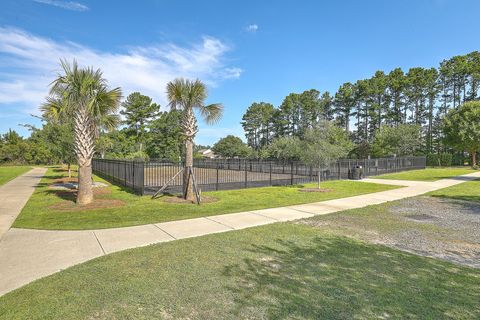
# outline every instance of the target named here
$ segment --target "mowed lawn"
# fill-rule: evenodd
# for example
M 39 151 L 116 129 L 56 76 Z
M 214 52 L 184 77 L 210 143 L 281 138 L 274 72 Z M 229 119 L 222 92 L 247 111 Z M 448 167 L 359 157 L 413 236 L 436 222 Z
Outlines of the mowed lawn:
M 480 202 L 480 179 L 470 181 L 446 188 L 430 192 L 427 195 L 435 197 L 449 198 L 454 199 Z
M 314 319 L 476 319 L 480 318 L 480 270 L 457 265 L 343 237 L 305 225 L 292 223 L 278 223 L 271 225 L 154 245 L 104 256 L 31 283 L 0 298 L 0 319 Z
M 386 174 L 373 177 L 373 176 L 368 178 L 402 180 L 425 181 L 434 181 L 475 172 L 479 172 L 468 167 L 450 167 L 448 168 L 429 168 L 418 170 L 405 171 L 397 173 Z
M 49 168 L 47 173 L 15 222 L 14 227 L 22 228 L 74 230 L 119 227 L 138 225 L 228 213 L 322 201 L 399 188 L 392 186 L 352 181 L 331 181 L 322 183 L 322 188 L 332 190 L 328 192 L 300 192 L 301 187 L 297 186 L 253 188 L 227 191 L 205 192 L 205 196 L 216 199 L 217 201 L 200 205 L 180 203 L 169 203 L 165 202 L 166 197 L 154 200 L 147 196 L 138 196 L 131 193 L 118 186 L 112 185 L 97 193 L 95 204 L 86 210 L 81 210 L 74 204 L 74 194 L 49 188 L 48 186 L 57 179 L 64 177 L 66 173 L 58 168 Z M 312 187 L 316 184 L 312 184 L 305 187 Z
M 0 166 L 0 185 L 2 185 L 15 178 L 31 170 L 31 166 Z

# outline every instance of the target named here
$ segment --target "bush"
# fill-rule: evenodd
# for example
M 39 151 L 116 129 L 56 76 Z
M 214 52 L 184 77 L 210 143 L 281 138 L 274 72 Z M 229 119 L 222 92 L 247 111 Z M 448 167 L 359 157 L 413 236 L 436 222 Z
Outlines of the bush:
M 448 153 L 443 153 L 441 154 L 428 154 L 427 157 L 427 166 L 434 166 L 432 167 L 440 166 L 447 167 L 452 165 L 453 155 Z

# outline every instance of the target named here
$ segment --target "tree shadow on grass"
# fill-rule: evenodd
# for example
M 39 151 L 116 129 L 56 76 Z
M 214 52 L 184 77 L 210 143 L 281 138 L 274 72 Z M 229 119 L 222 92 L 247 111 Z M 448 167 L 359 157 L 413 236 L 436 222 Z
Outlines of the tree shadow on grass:
M 437 198 L 448 199 L 460 200 L 464 201 L 473 202 L 477 202 L 477 204 L 473 203 L 469 204 L 472 206 L 478 208 L 478 202 L 480 202 L 480 195 L 450 195 L 432 194 L 434 195 L 429 195 L 429 196 Z M 466 203 L 463 205 L 468 206 L 470 205 Z
M 224 269 L 224 276 L 235 278 L 236 284 L 228 288 L 234 296 L 235 314 L 240 318 L 297 319 L 336 318 L 334 319 L 403 317 L 412 318 L 443 318 L 456 315 L 461 318 L 479 318 L 480 308 L 477 303 L 480 298 L 480 283 L 478 270 L 458 267 L 433 259 L 419 257 L 380 246 L 370 245 L 340 237 L 317 237 L 307 244 L 301 244 L 291 241 L 277 240 L 275 246 L 253 245 L 250 252 L 255 258 L 246 258 L 243 264 L 229 266 Z

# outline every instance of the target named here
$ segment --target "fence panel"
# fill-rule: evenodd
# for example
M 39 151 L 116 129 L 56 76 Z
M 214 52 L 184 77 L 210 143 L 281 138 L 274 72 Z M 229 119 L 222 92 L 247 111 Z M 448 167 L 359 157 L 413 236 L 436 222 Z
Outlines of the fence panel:
M 365 177 L 416 169 L 423 169 L 426 165 L 426 157 L 404 157 L 400 158 L 364 159 L 344 159 L 333 161 L 328 165 L 319 169 L 297 161 L 258 160 L 240 159 L 194 159 L 194 173 L 199 187 L 204 191 L 224 190 L 268 186 L 279 186 L 301 184 L 316 181 L 320 175 L 321 180 L 333 180 L 348 179 L 353 166 L 358 165 L 363 167 Z M 183 163 L 164 160 L 136 161 L 126 160 L 94 159 L 92 165 L 94 172 L 108 180 L 123 186 L 131 188 L 138 194 L 152 194 L 170 180 L 169 186 L 165 191 L 174 193 L 182 192 L 183 174 L 178 174 L 175 179 L 171 180 L 177 173 L 183 169 Z

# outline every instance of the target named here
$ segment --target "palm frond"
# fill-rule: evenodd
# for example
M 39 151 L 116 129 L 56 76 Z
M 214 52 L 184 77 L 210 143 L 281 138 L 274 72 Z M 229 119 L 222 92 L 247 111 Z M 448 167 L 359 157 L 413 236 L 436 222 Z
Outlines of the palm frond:
M 212 104 L 205 106 L 199 106 L 198 108 L 203 118 L 207 124 L 214 124 L 218 122 L 221 118 L 223 114 L 223 109 L 224 111 L 223 105 L 219 103 L 214 103 L 216 104 Z

